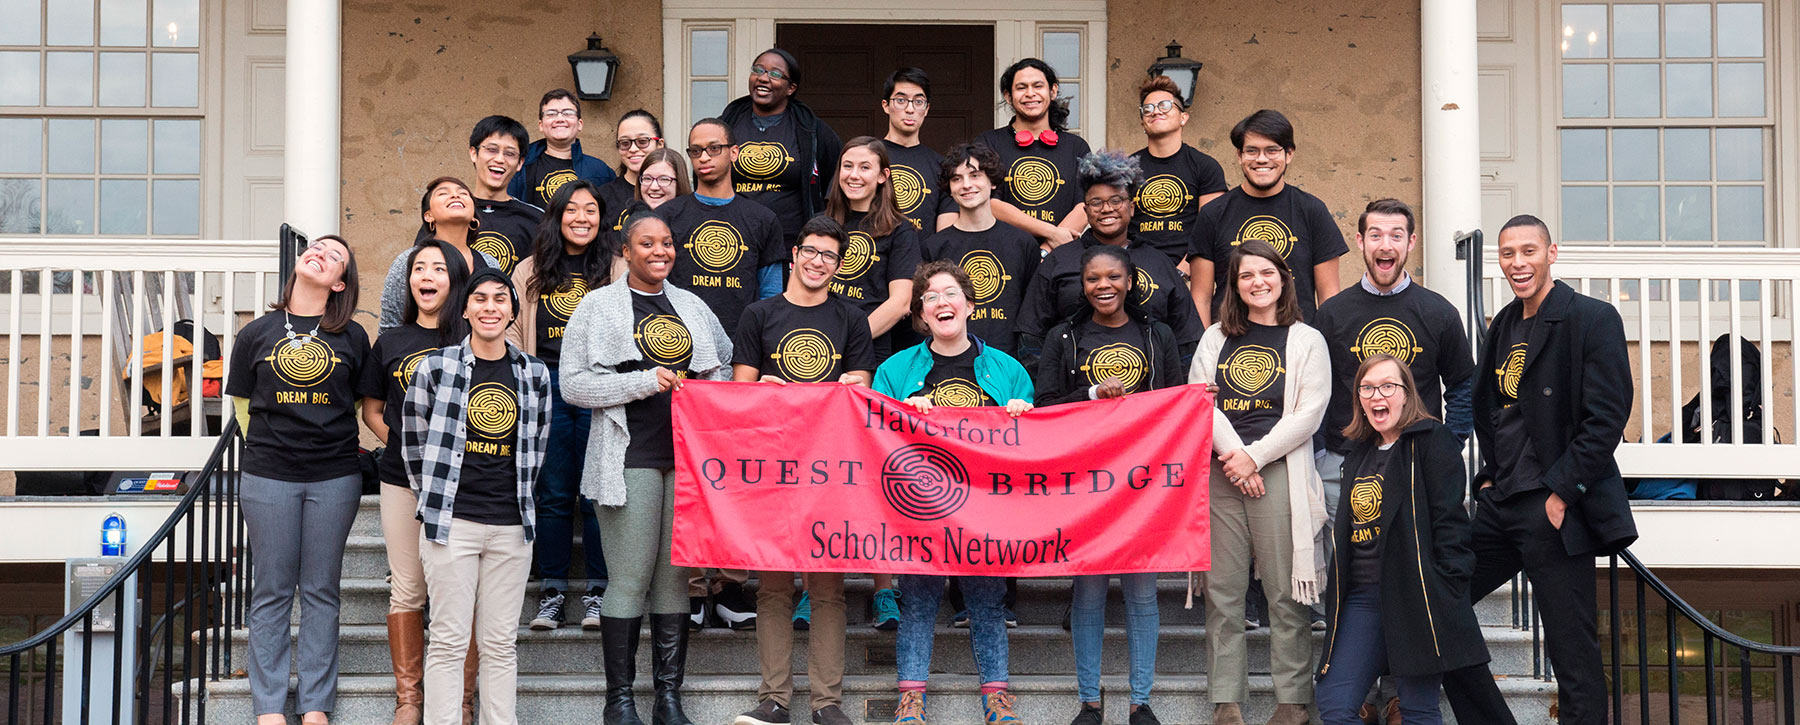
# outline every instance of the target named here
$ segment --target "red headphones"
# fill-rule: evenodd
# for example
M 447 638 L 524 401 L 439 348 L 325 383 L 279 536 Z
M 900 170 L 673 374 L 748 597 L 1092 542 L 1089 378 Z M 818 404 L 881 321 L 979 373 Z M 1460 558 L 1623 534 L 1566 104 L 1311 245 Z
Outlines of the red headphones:
M 1055 147 L 1058 143 L 1059 137 L 1056 131 L 1052 129 L 1047 129 L 1035 135 L 1030 130 L 1019 130 L 1015 132 L 1014 141 L 1021 148 L 1029 147 L 1035 141 L 1042 141 L 1046 146 Z

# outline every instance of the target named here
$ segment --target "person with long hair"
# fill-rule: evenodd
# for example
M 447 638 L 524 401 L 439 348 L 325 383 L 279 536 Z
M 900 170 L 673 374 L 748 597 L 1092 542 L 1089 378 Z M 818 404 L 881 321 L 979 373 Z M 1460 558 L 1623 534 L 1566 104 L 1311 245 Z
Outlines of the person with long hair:
M 841 140 L 831 127 L 797 97 L 802 75 L 799 61 L 785 49 L 771 48 L 755 57 L 748 76 L 748 94 L 732 101 L 718 114 L 739 144 L 733 170 L 737 192 L 773 211 L 781 222 L 783 240 L 791 248 L 803 223 L 825 209 L 826 189 L 837 165 Z M 778 282 L 770 294 L 780 291 Z
M 1463 506 L 1467 480 L 1460 437 L 1434 418 L 1418 390 L 1410 367 L 1391 355 L 1377 353 L 1365 358 L 1355 375 L 1353 418 L 1342 432 L 1350 444 L 1344 465 L 1350 479 L 1349 505 L 1339 509 L 1326 596 L 1327 626 L 1316 691 L 1321 719 L 1328 725 L 1360 725 L 1364 697 L 1378 676 L 1390 672 L 1396 681 L 1401 721 L 1409 725 L 1440 724 L 1439 687 L 1443 672 L 1487 662 L 1489 657 L 1467 590 L 1476 559 L 1470 545 L 1470 522 Z
M 518 260 L 529 255 L 533 234 L 542 215 L 542 208 L 511 196 L 506 189 L 520 168 L 522 149 L 529 138 L 522 124 L 508 116 L 492 115 L 478 121 L 469 137 L 469 157 L 473 168 L 475 185 L 472 190 L 477 211 L 476 232 L 471 248 L 485 253 L 497 260 L 502 271 L 509 273 Z
M 491 254 L 475 249 L 480 222 L 474 197 L 468 186 L 458 178 L 445 176 L 434 179 L 426 185 L 420 199 L 420 225 L 411 245 L 435 239 L 449 243 L 462 259 L 471 274 L 485 267 L 504 268 L 501 262 Z M 408 296 L 409 259 L 410 247 L 396 256 L 386 272 L 381 293 L 378 329 L 383 330 L 399 326 L 403 321 L 402 313 Z
M 1003 406 L 1014 418 L 1031 410 L 1035 398 L 1031 379 L 1019 362 L 968 334 L 974 287 L 968 275 L 958 266 L 944 260 L 921 264 L 915 273 L 911 313 L 915 329 L 930 339 L 893 355 L 876 369 L 874 391 L 902 401 L 924 416 L 937 407 Z M 984 720 L 991 725 L 1019 725 L 1015 698 L 1010 691 L 1004 578 L 967 576 L 958 578 L 968 605 L 971 647 L 978 671 Z M 944 575 L 900 575 L 903 606 L 896 643 L 899 697 L 895 725 L 924 725 L 927 686 L 939 607 L 946 587 Z
M 615 146 L 620 157 L 617 177 L 599 187 L 600 198 L 613 217 L 607 227 L 607 236 L 614 239 L 615 247 L 619 244 L 616 238 L 620 231 L 625 211 L 638 196 L 641 174 L 651 153 L 665 148 L 666 144 L 660 122 L 653 113 L 640 108 L 626 112 L 620 119 L 616 127 Z
M 1010 355 L 1018 356 L 1017 325 L 1028 285 L 1043 258 L 1035 238 L 1014 226 L 998 222 L 992 210 L 991 197 L 1003 180 L 998 156 L 988 147 L 965 142 L 952 148 L 939 170 L 942 186 L 955 204 L 956 220 L 925 240 L 921 248 L 921 262 L 945 260 L 958 264 L 969 274 L 974 285 L 973 310 L 969 324 L 970 332 L 991 346 Z
M 912 289 L 912 275 L 920 260 L 917 230 L 896 205 L 892 172 L 884 140 L 863 135 L 848 142 L 841 151 L 835 181 L 827 196 L 826 215 L 843 225 L 850 237 L 831 287 L 832 292 L 845 298 L 867 313 L 878 364 L 894 350 L 890 333 L 908 314 Z
M 255 574 L 248 607 L 249 671 L 253 709 L 259 725 L 284 724 L 290 666 L 290 616 L 297 593 L 300 600 L 296 708 L 307 725 L 326 723 L 337 702 L 339 591 L 345 544 L 359 507 L 362 483 L 358 451 L 357 400 L 383 394 L 365 383 L 364 367 L 376 365 L 365 330 L 353 321 L 359 288 L 355 257 L 342 238 L 326 235 L 311 241 L 269 313 L 244 325 L 234 343 L 226 395 L 232 397 L 236 420 L 244 436 L 240 498 Z
M 572 592 L 568 582 L 576 509 L 580 507 L 587 586 L 581 598 L 583 608 L 582 627 L 599 629 L 599 607 L 607 585 L 607 571 L 597 519 L 592 503 L 578 494 L 589 424 L 589 411 L 564 403 L 560 394 L 559 362 L 567 323 L 584 294 L 613 280 L 616 256 L 602 231 L 607 210 L 595 185 L 582 179 L 564 184 L 552 200 L 535 237 L 533 255 L 519 264 L 511 277 L 521 304 L 517 322 L 507 329 L 509 341 L 543 362 L 549 369 L 552 390 L 550 444 L 536 495 L 535 567 L 541 580 L 537 612 L 528 624 L 535 630 L 555 630 L 563 624 L 565 607 Z
M 1134 231 L 1140 242 L 1164 252 L 1186 274 L 1190 239 L 1199 210 L 1228 189 L 1220 163 L 1182 140 L 1182 132 L 1190 117 L 1177 84 L 1167 76 L 1158 75 L 1147 80 L 1138 88 L 1139 104 L 1137 109 L 1147 142 L 1146 147 L 1132 154 L 1142 167 L 1147 182 L 1135 195 Z
M 996 190 L 993 204 L 996 217 L 1035 236 L 1046 251 L 1074 240 L 1088 225 L 1087 213 L 1072 182 L 1077 175 L 1077 161 L 1091 151 L 1087 141 L 1068 131 L 1069 100 L 1061 97 L 1058 77 L 1049 64 L 1038 58 L 1024 58 L 1008 66 L 1000 75 L 999 90 L 1014 115 L 1009 124 L 980 134 L 975 140 L 998 153 L 1007 182 Z
M 1250 240 L 1235 248 L 1227 260 L 1228 279 L 1234 280 L 1233 293 L 1223 300 L 1218 321 L 1207 329 L 1189 371 L 1189 382 L 1216 387 L 1213 433 L 1214 457 L 1209 484 L 1212 567 L 1205 577 L 1209 685 L 1215 724 L 1242 725 L 1241 705 L 1248 695 L 1244 611 L 1252 556 L 1260 575 L 1271 619 L 1270 664 L 1277 707 L 1271 725 L 1299 725 L 1308 721 L 1306 706 L 1314 696 L 1307 673 L 1311 658 L 1310 606 L 1319 600 L 1322 556 L 1313 539 L 1327 519 L 1312 446 L 1330 396 L 1330 359 L 1322 335 L 1302 322 L 1293 277 L 1278 251 L 1266 242 Z
M 648 207 L 654 210 L 671 201 L 695 193 L 689 179 L 688 167 L 682 153 L 673 149 L 659 148 L 646 154 L 634 193 L 633 201 L 643 202 Z
M 716 317 L 697 296 L 666 282 L 677 257 L 674 238 L 664 220 L 640 206 L 629 214 L 625 225 L 627 273 L 618 281 L 601 287 L 583 298 L 570 321 L 562 354 L 562 396 L 569 404 L 594 410 L 581 493 L 596 502 L 610 578 L 609 593 L 602 606 L 601 623 L 607 695 L 603 717 L 605 725 L 641 725 L 632 696 L 640 629 L 647 613 L 650 623 L 655 700 L 652 721 L 658 725 L 691 725 L 680 702 L 688 644 L 688 570 L 670 564 L 674 498 L 674 448 L 670 392 L 688 378 L 729 380 L 732 343 Z

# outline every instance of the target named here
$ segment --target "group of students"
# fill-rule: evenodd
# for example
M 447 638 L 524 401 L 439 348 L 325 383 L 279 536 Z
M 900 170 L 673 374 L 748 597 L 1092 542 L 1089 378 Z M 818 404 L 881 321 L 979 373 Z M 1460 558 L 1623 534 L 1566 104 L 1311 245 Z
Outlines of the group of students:
M 1455 308 L 1406 272 L 1417 243 L 1412 209 L 1391 198 L 1370 203 L 1356 223 L 1364 277 L 1340 291 L 1336 259 L 1349 250 L 1326 205 L 1284 180 L 1295 149 L 1293 126 L 1278 111 L 1257 111 L 1230 129 L 1244 183 L 1227 190 L 1220 164 L 1180 140 L 1189 115 L 1169 78 L 1150 79 L 1137 95 L 1148 146 L 1134 154 L 1094 150 L 1070 132 L 1054 71 L 1036 58 L 1013 63 L 999 79 L 1014 121 L 939 155 L 919 144 L 931 83 L 921 69 L 896 70 L 882 91 L 887 133 L 843 141 L 796 97 L 801 69 L 791 54 L 773 48 L 754 59 L 747 95 L 689 128 L 684 154 L 671 149 L 655 116 L 634 110 L 617 122 L 617 173 L 580 151 L 581 108 L 565 90 L 542 97 L 536 143 L 509 117 L 482 118 L 468 140 L 475 187 L 447 176 L 425 186 L 416 241 L 386 272 L 377 341 L 352 322 L 359 286 L 353 250 L 337 236 L 312 241 L 272 310 L 239 332 L 229 386 L 245 436 L 243 502 L 256 570 L 250 613 L 251 682 L 260 725 L 279 722 L 288 692 L 289 608 L 300 595 L 297 709 L 306 723 L 325 722 L 335 705 L 338 586 L 344 545 L 358 502 L 357 415 L 382 442 L 380 508 L 392 582 L 388 629 L 396 686 L 395 724 L 472 722 L 501 725 L 514 719 L 518 612 L 533 576 L 541 583 L 534 629 L 562 626 L 576 519 L 584 526 L 583 627 L 601 631 L 606 725 L 642 725 L 633 697 L 641 632 L 650 633 L 655 725 L 687 725 L 680 700 L 690 630 L 712 623 L 756 631 L 763 683 L 737 725 L 789 724 L 793 630 L 807 627 L 812 722 L 843 725 L 844 574 L 763 571 L 751 606 L 746 571 L 691 571 L 670 564 L 675 470 L 670 395 L 688 379 L 864 385 L 928 415 L 938 407 L 1003 406 L 1010 414 L 1194 383 L 1215 392 L 1214 410 L 1169 413 L 1213 416 L 1214 445 L 1209 482 L 1212 569 L 1189 587 L 1204 594 L 1213 722 L 1240 723 L 1247 695 L 1246 600 L 1266 598 L 1276 710 L 1269 723 L 1304 723 L 1314 696 L 1326 723 L 1437 722 L 1440 685 L 1463 722 L 1509 723 L 1471 605 L 1522 569 L 1534 578 L 1568 722 L 1602 722 L 1606 712 L 1596 639 L 1592 559 L 1636 538 L 1612 454 L 1630 407 L 1631 385 L 1617 312 L 1550 278 L 1557 249 L 1544 222 L 1521 215 L 1499 232 L 1500 261 L 1517 299 L 1497 314 L 1487 346 L 1474 356 Z M 897 631 L 898 725 L 924 725 L 933 642 L 946 576 L 876 576 L 872 624 Z M 1014 581 L 958 576 L 950 588 L 957 626 L 968 626 L 987 723 L 1019 724 L 1006 660 Z M 1075 577 L 1070 618 L 1077 684 L 1074 725 L 1101 724 L 1099 677 L 1108 576 Z M 1132 725 L 1149 725 L 1159 625 L 1156 574 L 1124 574 Z M 1483 453 L 1472 520 L 1461 446 L 1474 433 Z M 1314 660 L 1314 620 L 1324 628 L 1325 650 Z

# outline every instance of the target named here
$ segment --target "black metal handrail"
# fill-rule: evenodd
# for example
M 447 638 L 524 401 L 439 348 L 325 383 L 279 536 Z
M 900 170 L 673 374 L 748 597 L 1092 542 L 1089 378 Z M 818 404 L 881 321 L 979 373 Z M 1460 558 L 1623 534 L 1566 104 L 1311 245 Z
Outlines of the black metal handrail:
M 239 485 L 238 458 L 243 443 L 236 421 L 229 416 L 215 449 L 165 521 L 121 568 L 84 602 L 45 629 L 21 641 L 0 646 L 0 661 L 8 665 L 7 725 L 27 722 L 192 723 L 205 721 L 205 684 L 231 674 L 231 632 L 244 624 L 250 571 L 245 546 L 245 526 L 236 506 Z M 58 718 L 60 669 L 57 651 L 59 637 L 79 631 L 83 656 L 78 710 Z M 114 632 L 135 631 L 135 652 L 125 653 L 122 638 L 113 649 L 110 677 L 97 676 L 92 651 L 96 609 L 110 599 L 116 616 Z M 41 717 L 21 714 L 35 686 L 21 682 L 28 674 L 43 675 Z M 183 626 L 152 627 L 151 607 L 160 599 L 165 618 L 183 614 Z M 90 693 L 113 692 L 111 713 L 90 712 Z M 126 682 L 125 663 L 149 662 L 151 670 Z M 161 635 L 160 690 L 150 640 Z M 127 596 L 138 602 L 136 622 L 125 620 Z M 26 657 L 40 653 L 44 659 L 26 672 Z M 160 699 L 160 720 L 151 720 L 152 699 Z M 129 684 L 129 701 L 116 694 Z

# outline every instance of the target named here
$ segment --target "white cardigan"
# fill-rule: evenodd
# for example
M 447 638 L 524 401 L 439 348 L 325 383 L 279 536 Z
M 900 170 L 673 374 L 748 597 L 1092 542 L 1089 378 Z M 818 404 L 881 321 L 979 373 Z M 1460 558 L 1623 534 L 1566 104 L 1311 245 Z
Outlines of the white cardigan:
M 1293 599 L 1308 606 L 1318 601 L 1322 585 L 1317 573 L 1322 567 L 1322 552 L 1315 549 L 1314 538 L 1327 521 L 1321 477 L 1316 472 L 1312 439 L 1320 427 L 1331 393 L 1331 374 L 1328 350 L 1321 334 L 1303 322 L 1290 325 L 1283 357 L 1285 374 L 1282 417 L 1261 440 L 1246 446 L 1221 409 L 1213 408 L 1213 449 L 1219 456 L 1242 447 L 1260 470 L 1279 458 L 1285 461 L 1288 479 L 1293 550 L 1292 569 Z M 1220 324 L 1209 326 L 1200 342 L 1189 373 L 1188 383 L 1216 383 L 1219 357 L 1227 339 Z

